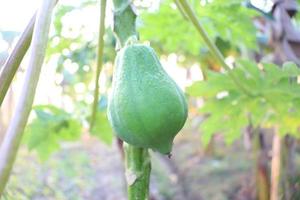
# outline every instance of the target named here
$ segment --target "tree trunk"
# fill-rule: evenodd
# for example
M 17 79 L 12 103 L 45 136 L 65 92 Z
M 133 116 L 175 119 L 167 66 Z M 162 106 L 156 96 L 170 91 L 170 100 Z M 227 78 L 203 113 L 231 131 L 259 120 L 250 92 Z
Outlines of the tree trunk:
M 293 193 L 295 193 L 295 192 L 292 185 L 291 184 L 291 179 L 296 175 L 295 164 L 295 159 L 294 161 L 295 155 L 295 147 L 296 147 L 295 143 L 295 139 L 290 136 L 291 135 L 286 135 L 284 139 L 284 144 L 282 154 L 282 163 L 283 161 L 282 171 L 284 178 L 284 199 L 286 200 L 290 200 Z
M 277 129 L 275 129 L 275 132 L 273 138 L 272 153 L 271 172 L 271 200 L 279 200 L 279 187 L 280 177 L 281 159 L 281 140 Z
M 264 135 L 260 128 L 256 128 L 258 129 L 252 130 L 254 137 L 254 148 L 256 163 L 256 183 L 257 199 L 260 200 L 269 200 L 270 198 L 270 179 L 268 161 L 268 154 L 267 156 L 268 151 L 266 146 L 265 141 Z

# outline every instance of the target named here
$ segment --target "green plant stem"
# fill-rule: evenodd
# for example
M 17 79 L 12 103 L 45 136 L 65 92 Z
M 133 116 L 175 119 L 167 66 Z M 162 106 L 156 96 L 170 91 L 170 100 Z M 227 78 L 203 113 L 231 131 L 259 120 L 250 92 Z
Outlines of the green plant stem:
M 126 170 L 126 178 L 128 186 L 128 200 L 148 200 L 149 198 L 149 182 L 150 178 L 151 166 L 150 156 L 148 150 L 143 148 L 138 148 L 131 145 L 127 145 L 125 148 Z
M 105 22 L 106 4 L 106 0 L 101 0 L 100 5 L 100 22 L 99 26 L 98 45 L 97 63 L 96 76 L 95 82 L 94 99 L 92 109 L 92 113 L 90 123 L 90 130 L 92 129 L 95 122 L 97 111 L 99 95 L 99 82 L 100 74 L 102 69 L 103 63 L 103 57 L 104 41 L 103 36 L 104 38 L 105 28 Z
M 128 3 L 128 1 L 120 0 L 113 0 L 114 7 L 115 9 L 113 10 L 117 10 L 117 8 L 123 7 L 121 6 L 125 3 Z
M 23 132 L 27 122 L 32 106 L 39 77 L 45 54 L 47 43 L 52 11 L 55 4 L 55 0 L 44 0 L 40 8 L 37 13 L 34 29 L 33 31 L 31 55 L 29 61 L 29 63 L 20 97 L 19 98 L 16 109 L 7 131 L 0 150 L 0 198 L 3 193 L 14 163 L 21 140 Z
M 149 154 L 148 149 L 138 148 L 128 144 L 129 145 L 122 145 L 125 150 L 126 170 L 126 175 L 128 194 L 128 200 L 149 200 L 149 186 L 151 167 L 151 163 Z M 121 48 L 125 46 L 129 38 L 133 37 L 137 38 L 138 35 L 136 29 L 136 15 L 129 0 L 113 0 L 114 6 L 114 23 L 113 30 L 115 35 L 117 39 L 117 49 Z
M 136 15 L 133 9 L 132 8 L 131 1 L 129 0 L 113 0 L 114 6 L 114 21 L 113 30 L 117 39 L 117 49 L 122 48 L 130 37 L 135 36 L 137 39 L 136 22 Z
M 207 46 L 208 46 L 212 53 L 219 62 L 228 73 L 231 78 L 235 83 L 245 94 L 250 96 L 254 96 L 239 80 L 234 74 L 230 73 L 231 69 L 230 68 L 226 63 L 223 56 L 219 50 L 213 42 L 209 39 L 208 35 L 205 30 L 202 26 L 196 15 L 194 11 L 191 7 L 187 0 L 178 0 L 179 4 L 181 4 L 181 8 L 183 9 L 185 13 L 193 24 L 203 39 Z
M 174 0 L 174 1 L 176 5 L 176 6 L 183 17 L 184 19 L 188 21 L 189 19 L 187 15 L 183 9 L 179 1 L 180 0 Z
M 21 35 L 13 50 L 8 58 L 5 63 L 1 71 L 0 76 L 0 108 L 2 104 L 6 94 L 15 74 L 17 71 L 29 47 L 31 42 L 34 24 L 35 23 L 36 13 L 31 19 L 30 21 Z

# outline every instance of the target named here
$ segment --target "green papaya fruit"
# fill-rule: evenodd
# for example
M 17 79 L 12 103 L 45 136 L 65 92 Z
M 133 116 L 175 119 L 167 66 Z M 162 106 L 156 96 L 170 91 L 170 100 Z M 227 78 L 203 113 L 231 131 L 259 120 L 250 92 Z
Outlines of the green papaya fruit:
M 109 98 L 108 107 L 108 118 L 117 136 L 126 142 L 137 147 L 150 148 L 161 153 L 166 154 L 171 152 L 174 137 L 182 129 L 187 117 L 187 104 L 183 92 L 169 76 L 162 67 L 158 58 L 154 50 L 148 46 L 140 44 L 132 44 L 126 46 L 119 51 L 116 60 L 113 77 L 112 92 Z

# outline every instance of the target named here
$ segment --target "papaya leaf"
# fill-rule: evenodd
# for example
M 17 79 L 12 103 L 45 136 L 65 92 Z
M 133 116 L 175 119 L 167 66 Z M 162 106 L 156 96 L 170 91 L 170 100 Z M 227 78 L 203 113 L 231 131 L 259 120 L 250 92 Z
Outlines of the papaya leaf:
M 236 67 L 232 69 L 230 73 L 235 73 L 245 85 L 254 92 L 255 96 L 251 96 L 245 95 L 238 87 L 230 87 L 222 81 L 229 78 L 227 73 L 220 73 L 216 75 L 213 73 L 208 73 L 208 77 L 206 82 L 197 83 L 190 88 L 195 96 L 199 96 L 204 97 L 204 105 L 199 109 L 199 113 L 208 114 L 208 117 L 204 120 L 200 126 L 201 134 L 201 138 L 204 144 L 208 144 L 211 136 L 217 132 L 222 133 L 225 137 L 225 143 L 230 144 L 240 137 L 242 129 L 246 127 L 250 119 L 253 126 L 270 127 L 278 126 L 282 135 L 289 134 L 299 137 L 300 119 L 300 86 L 294 77 L 299 75 L 300 71 L 294 63 L 285 63 L 282 68 L 273 64 L 263 64 L 263 70 L 259 69 L 256 64 L 250 61 L 242 60 L 237 62 Z
M 252 79 L 256 81 L 256 85 L 257 84 L 261 85 L 263 82 L 263 74 L 261 70 L 260 70 L 255 62 L 248 60 L 242 59 L 244 60 L 238 60 L 236 64 L 238 66 L 242 66 L 242 69 L 244 69 L 246 73 L 246 76 L 251 78 Z
M 203 122 L 202 123 L 200 127 L 201 135 L 201 142 L 202 142 L 204 146 L 206 146 L 208 145 L 210 140 L 215 133 L 220 131 L 222 130 L 221 121 L 220 117 L 215 115 L 213 115 L 209 117 Z
M 243 66 L 238 66 L 231 70 L 231 73 L 236 75 L 240 80 L 241 83 L 247 88 L 251 88 L 252 92 L 255 93 L 259 92 L 261 87 L 260 86 L 258 81 L 254 78 L 251 75 Z
M 166 0 L 161 2 L 159 9 L 152 9 L 151 11 L 143 12 L 140 18 L 141 22 L 139 27 L 139 31 L 141 34 L 142 40 L 150 40 L 152 44 L 165 53 L 179 52 L 190 57 L 203 56 L 202 50 L 206 48 L 206 47 L 193 26 L 182 16 L 179 9 L 174 5 L 173 1 Z M 216 0 L 212 1 L 206 1 L 206 5 L 201 5 L 199 0 L 191 2 L 201 23 L 204 27 L 210 37 L 215 41 L 220 38 L 224 41 L 230 42 L 232 48 L 240 46 L 246 46 L 252 49 L 256 49 L 256 31 L 252 21 L 252 17 L 255 12 L 242 6 L 242 0 L 231 0 L 229 1 Z M 194 38 L 195 42 L 190 42 L 190 38 Z M 224 24 L 230 25 L 225 27 Z M 174 34 L 174 30 L 176 30 L 176 34 Z
M 287 62 L 283 64 L 282 68 L 283 74 L 287 77 L 292 77 L 300 75 L 300 70 L 295 63 L 289 62 Z
M 106 110 L 98 110 L 95 121 L 94 126 L 91 131 L 91 134 L 95 136 L 105 143 L 107 144 L 111 144 L 113 139 L 113 132 L 108 120 L 106 112 Z
M 60 147 L 60 143 L 64 141 L 73 141 L 79 139 L 81 132 L 81 123 L 70 114 L 61 109 L 51 105 L 43 105 L 41 106 L 37 106 L 33 108 L 34 114 L 35 112 L 35 117 L 27 127 L 25 131 L 24 141 L 27 145 L 30 150 L 34 150 L 38 153 L 39 157 L 43 160 L 47 159 L 53 152 L 57 151 Z
M 217 84 L 213 85 L 206 83 L 208 82 L 201 81 L 197 81 L 199 82 L 192 83 L 194 84 L 187 88 L 187 93 L 192 96 L 196 97 L 200 97 L 202 96 L 207 97 L 211 97 L 215 96 L 220 92 L 222 91 L 222 88 L 218 87 L 218 85 Z
M 282 70 L 276 65 L 272 63 L 264 63 L 263 65 L 263 69 L 265 73 L 265 82 L 270 85 L 272 84 L 276 84 L 282 77 Z
M 233 82 L 229 79 L 228 79 L 227 75 L 210 71 L 207 72 L 208 75 L 208 79 L 210 80 L 204 81 L 200 81 L 194 82 L 191 86 L 187 88 L 187 93 L 192 96 L 197 97 L 214 97 L 219 93 L 225 91 L 229 89 L 236 89 L 236 87 Z M 224 85 L 226 86 L 226 90 L 224 90 Z

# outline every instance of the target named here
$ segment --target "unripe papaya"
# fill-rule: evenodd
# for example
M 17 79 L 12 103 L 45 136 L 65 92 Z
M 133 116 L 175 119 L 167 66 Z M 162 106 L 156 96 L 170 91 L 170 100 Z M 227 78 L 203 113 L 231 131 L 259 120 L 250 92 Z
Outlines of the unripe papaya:
M 183 92 L 163 69 L 155 52 L 151 47 L 140 44 L 132 44 L 126 46 L 118 52 L 113 77 L 112 92 L 109 98 L 108 107 L 108 118 L 117 136 L 126 142 L 137 147 L 150 148 L 161 153 L 166 154 L 171 152 L 174 137 L 182 129 L 187 117 L 187 104 Z

